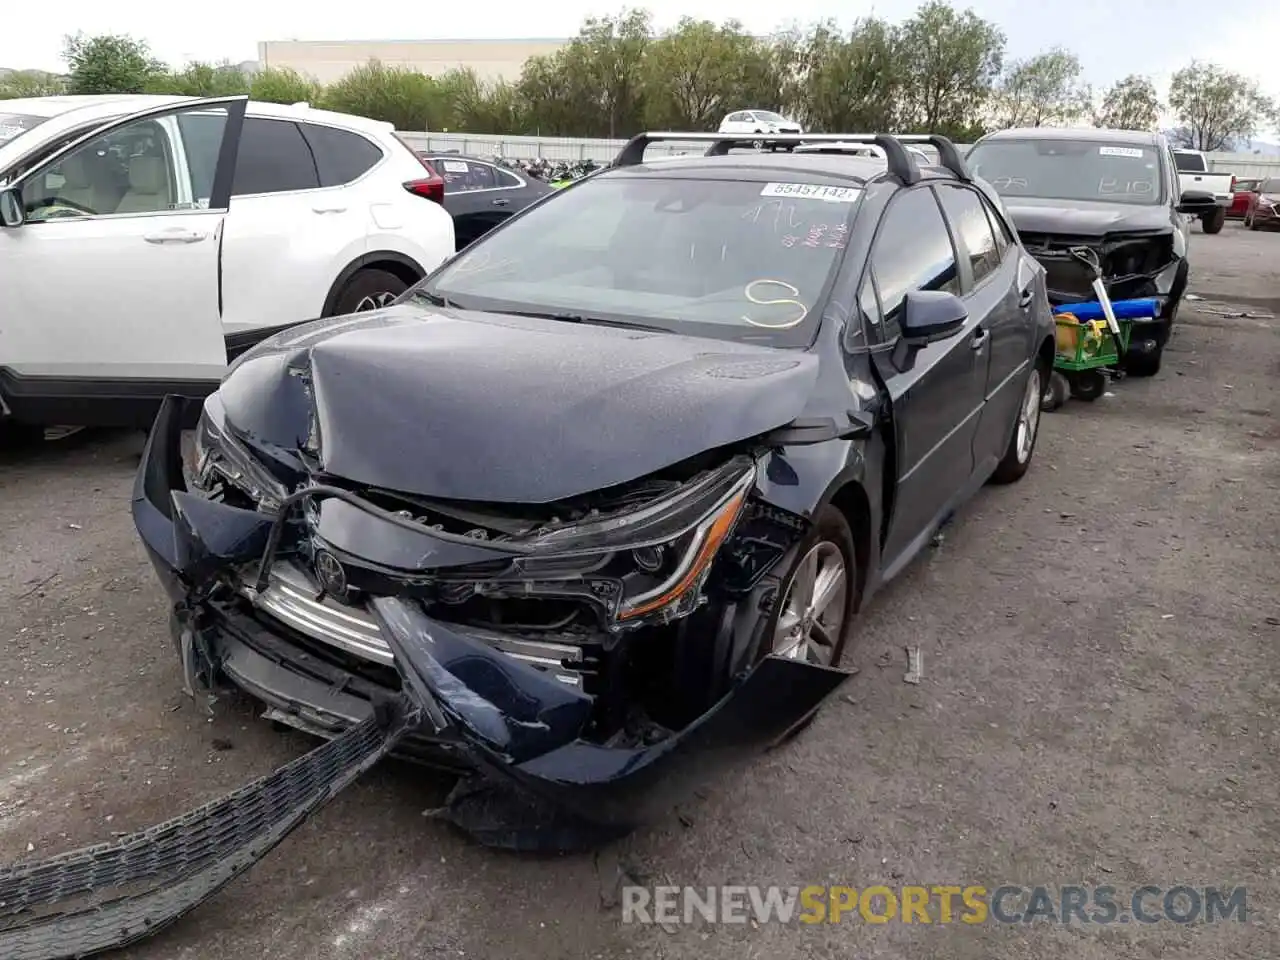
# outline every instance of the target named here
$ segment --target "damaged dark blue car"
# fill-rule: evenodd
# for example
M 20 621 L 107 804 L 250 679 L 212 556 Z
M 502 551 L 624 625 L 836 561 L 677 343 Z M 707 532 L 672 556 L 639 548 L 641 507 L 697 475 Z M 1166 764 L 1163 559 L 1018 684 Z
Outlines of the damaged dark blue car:
M 714 135 L 650 134 L 632 140 L 613 166 L 519 213 L 383 310 L 303 324 L 276 334 L 239 359 L 204 405 L 170 396 L 158 414 L 134 485 L 135 526 L 173 604 L 172 631 L 190 693 L 236 687 L 263 703 L 268 717 L 326 738 L 313 752 L 208 807 L 113 844 L 0 871 L 0 954 L 30 959 L 87 954 L 147 935 L 247 868 L 337 790 L 391 752 L 460 773 L 447 816 L 482 843 L 518 849 L 574 848 L 616 837 L 662 812 L 743 753 L 778 741 L 806 722 L 846 676 L 839 668 L 856 612 L 983 483 L 1017 481 L 1030 466 L 1054 341 L 1042 269 L 1025 253 L 994 192 L 971 177 L 950 141 L 926 137 L 941 162 L 923 167 L 896 137 L 791 137 L 832 143 L 832 152 L 740 153 Z M 643 149 L 656 139 L 708 140 L 707 155 L 646 164 Z M 875 139 L 887 159 L 850 155 L 855 140 Z M 184 452 L 184 428 L 195 422 L 194 444 Z

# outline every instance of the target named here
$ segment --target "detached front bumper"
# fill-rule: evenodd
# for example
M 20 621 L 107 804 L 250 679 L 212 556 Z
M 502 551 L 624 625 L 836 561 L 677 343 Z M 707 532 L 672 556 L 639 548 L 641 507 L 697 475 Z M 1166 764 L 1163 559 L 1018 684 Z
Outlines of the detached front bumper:
M 428 617 L 420 606 L 393 596 L 371 601 L 381 640 L 391 652 L 394 671 L 357 671 L 322 651 L 306 649 L 299 637 L 241 600 L 209 588 L 220 570 L 260 559 L 269 539 L 273 517 L 207 500 L 185 491 L 181 473 L 180 438 L 184 400 L 166 399 L 144 453 L 133 495 L 134 520 L 152 563 L 175 604 L 174 627 L 188 677 L 208 682 L 222 677 L 268 704 L 277 717 L 329 737 L 369 717 L 380 698 L 402 696 L 416 707 L 424 721 L 398 743 L 399 752 L 420 753 L 476 773 L 480 781 L 573 820 L 608 831 L 624 832 L 660 814 L 727 764 L 786 733 L 811 713 L 848 676 L 843 672 L 793 660 L 767 657 L 738 679 L 714 706 L 684 728 L 642 746 L 608 746 L 583 737 L 593 698 L 582 691 L 453 625 Z M 507 846 L 538 845 L 496 823 L 459 815 L 455 821 L 483 840 Z

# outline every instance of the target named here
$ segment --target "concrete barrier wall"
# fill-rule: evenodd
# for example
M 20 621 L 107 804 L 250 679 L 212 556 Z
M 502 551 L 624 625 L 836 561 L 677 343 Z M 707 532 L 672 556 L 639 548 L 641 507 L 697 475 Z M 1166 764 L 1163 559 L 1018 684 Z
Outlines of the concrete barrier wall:
M 406 132 L 400 135 L 416 149 L 445 152 L 451 151 L 478 156 L 500 156 L 516 159 L 541 158 L 572 161 L 590 159 L 598 163 L 606 163 L 613 159 L 626 141 L 602 138 L 569 138 Z M 1239 177 L 1280 176 L 1280 157 L 1268 157 L 1245 153 L 1216 153 L 1210 155 L 1212 170 L 1232 173 Z M 650 155 L 678 154 L 686 152 L 701 152 L 706 144 L 670 142 L 652 145 Z M 969 145 L 958 145 L 963 151 Z

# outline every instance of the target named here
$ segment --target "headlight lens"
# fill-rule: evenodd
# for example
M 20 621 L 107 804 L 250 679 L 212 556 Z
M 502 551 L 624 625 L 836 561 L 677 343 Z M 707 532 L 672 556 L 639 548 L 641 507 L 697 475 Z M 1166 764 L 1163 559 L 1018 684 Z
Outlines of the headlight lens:
M 620 623 L 660 614 L 667 620 L 687 614 L 698 601 L 703 583 L 720 548 L 732 532 L 746 504 L 750 487 L 748 483 L 736 489 L 688 534 L 669 546 L 677 549 L 670 550 L 678 559 L 672 572 L 656 586 L 631 596 L 625 596 L 617 615 Z
M 215 394 L 207 400 L 196 431 L 194 450 L 195 456 L 194 485 L 206 494 L 220 481 L 230 484 L 251 499 L 261 512 L 276 512 L 287 495 L 287 490 L 239 441 L 226 430 L 221 404 Z

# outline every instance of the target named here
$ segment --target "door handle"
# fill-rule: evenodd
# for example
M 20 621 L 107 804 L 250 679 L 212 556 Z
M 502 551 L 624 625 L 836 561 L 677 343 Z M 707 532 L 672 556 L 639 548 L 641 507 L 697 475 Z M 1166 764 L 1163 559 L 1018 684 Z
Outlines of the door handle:
M 985 345 L 989 335 L 987 329 L 980 326 L 973 333 L 970 343 L 970 348 L 976 351 L 981 350 Z
M 345 207 L 313 207 L 313 212 L 318 214 L 339 213 L 345 212 L 347 208 Z
M 146 234 L 143 238 L 146 242 L 154 244 L 188 244 L 200 242 L 207 237 L 207 233 L 179 229 Z
M 1021 292 L 1018 303 L 1020 307 L 1025 308 L 1030 306 L 1032 302 L 1034 290 L 1029 287 Z
M 497 198 L 492 201 L 492 205 L 497 206 L 505 206 L 509 205 L 510 201 L 508 198 Z

